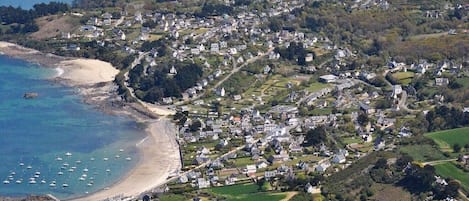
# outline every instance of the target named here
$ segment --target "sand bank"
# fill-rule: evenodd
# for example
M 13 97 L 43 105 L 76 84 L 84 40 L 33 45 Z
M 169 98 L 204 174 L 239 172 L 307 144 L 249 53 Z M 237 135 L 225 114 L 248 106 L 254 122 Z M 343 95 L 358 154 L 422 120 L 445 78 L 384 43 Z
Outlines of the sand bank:
M 174 125 L 168 120 L 164 118 L 160 120 L 155 120 L 150 123 L 148 130 L 150 134 L 146 139 L 141 142 L 137 143 L 139 149 L 142 153 L 142 157 L 137 166 L 127 175 L 121 181 L 105 190 L 98 191 L 98 192 L 81 198 L 73 199 L 76 201 L 86 201 L 93 200 L 98 201 L 120 195 L 124 197 L 138 197 L 142 192 L 150 191 L 154 188 L 164 183 L 169 176 L 180 168 L 179 148 L 174 137 L 176 131 Z

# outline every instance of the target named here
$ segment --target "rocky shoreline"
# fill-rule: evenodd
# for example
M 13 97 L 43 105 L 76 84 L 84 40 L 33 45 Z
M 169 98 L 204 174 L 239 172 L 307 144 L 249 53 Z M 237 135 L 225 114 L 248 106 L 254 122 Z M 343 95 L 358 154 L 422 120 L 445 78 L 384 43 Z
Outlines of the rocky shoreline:
M 38 51 L 22 47 L 15 44 L 4 42 L 0 42 L 0 52 L 7 56 L 38 64 L 45 67 L 54 68 L 59 68 L 64 71 L 57 76 L 51 79 L 53 82 L 74 88 L 79 95 L 82 96 L 84 103 L 92 105 L 98 110 L 110 115 L 126 115 L 138 122 L 145 123 L 148 127 L 145 131 L 148 135 L 144 144 L 137 146 L 141 152 L 142 158 L 135 167 L 120 181 L 115 184 L 111 184 L 107 190 L 99 191 L 76 200 L 100 200 L 112 197 L 119 194 L 124 194 L 128 197 L 135 197 L 156 187 L 165 182 L 167 177 L 171 174 L 179 171 L 181 167 L 180 162 L 179 147 L 175 138 L 176 129 L 169 119 L 162 118 L 145 104 L 140 102 L 132 103 L 124 102 L 121 97 L 117 94 L 117 87 L 113 82 L 113 73 L 119 73 L 110 64 L 103 61 L 60 57 L 55 55 L 42 53 Z M 67 62 L 64 67 L 64 62 Z

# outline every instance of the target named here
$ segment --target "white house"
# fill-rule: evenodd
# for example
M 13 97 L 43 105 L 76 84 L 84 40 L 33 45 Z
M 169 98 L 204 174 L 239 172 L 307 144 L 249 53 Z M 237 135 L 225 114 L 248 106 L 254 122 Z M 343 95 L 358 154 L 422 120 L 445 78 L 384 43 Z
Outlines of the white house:
M 401 85 L 393 85 L 393 91 L 392 96 L 395 98 L 402 93 L 402 89 Z
M 257 170 L 256 165 L 246 165 L 246 167 L 244 171 L 245 173 L 249 175 L 249 174 L 253 174 L 257 172 Z
M 199 189 L 206 188 L 210 187 L 210 182 L 206 180 L 204 179 L 206 178 L 198 178 L 197 181 L 197 185 Z

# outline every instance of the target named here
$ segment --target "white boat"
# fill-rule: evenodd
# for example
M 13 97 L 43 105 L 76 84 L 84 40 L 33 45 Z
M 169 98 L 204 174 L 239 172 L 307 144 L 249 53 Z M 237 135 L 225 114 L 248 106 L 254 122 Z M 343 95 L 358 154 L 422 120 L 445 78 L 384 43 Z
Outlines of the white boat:
M 16 172 L 12 171 L 14 172 L 11 172 L 11 175 L 16 175 Z
M 64 168 L 65 167 L 68 167 L 70 165 L 67 163 L 63 163 Z
M 74 169 L 68 169 L 69 172 L 74 172 Z
M 57 161 L 61 161 L 64 160 L 60 157 L 57 157 L 56 159 Z
M 17 180 L 16 182 L 17 184 L 21 184 L 22 182 L 22 180 Z
M 19 163 L 20 166 L 24 166 L 24 163 Z
M 3 184 L 9 184 L 11 182 L 9 180 L 5 180 L 4 179 Z
M 106 158 L 103 158 L 104 161 L 108 161 L 109 159 L 105 157 Z
M 79 179 L 80 181 L 84 181 L 86 179 L 84 177 L 80 177 Z
M 121 152 L 122 152 L 125 150 L 123 149 L 118 150 Z
M 131 157 L 127 157 L 126 160 L 128 161 L 132 160 Z
M 92 157 L 92 158 L 89 159 L 92 161 L 94 161 L 96 159 Z
M 76 166 L 72 166 L 71 169 L 76 169 L 77 167 Z
M 50 187 L 56 187 L 56 184 L 54 183 L 49 184 Z
M 41 180 L 41 184 L 46 184 L 46 181 L 45 180 Z
M 92 183 L 88 183 L 87 186 L 92 186 L 94 184 Z
M 33 166 L 29 165 L 28 164 L 27 169 L 32 169 L 32 167 Z
M 86 178 L 87 176 L 87 174 L 82 174 L 82 176 L 80 176 Z
M 68 156 L 72 156 L 72 153 L 68 152 L 64 155 Z
M 30 183 L 28 184 L 34 184 L 38 183 L 34 180 L 32 180 L 28 182 Z
M 37 178 L 41 175 L 35 175 L 32 177 Z
M 74 161 L 78 164 L 82 163 L 81 162 L 81 160 Z
M 64 173 L 60 171 L 59 173 L 58 171 L 58 175 L 63 175 Z
M 120 155 L 116 155 L 115 158 L 120 158 Z
M 88 172 L 89 171 L 86 167 L 85 169 L 84 167 L 83 172 Z
M 106 172 L 110 172 L 111 170 L 110 169 L 106 169 Z
M 68 187 L 69 185 L 65 183 L 61 186 L 64 187 Z
M 38 170 L 36 173 L 35 171 L 35 175 L 40 175 L 41 174 Z

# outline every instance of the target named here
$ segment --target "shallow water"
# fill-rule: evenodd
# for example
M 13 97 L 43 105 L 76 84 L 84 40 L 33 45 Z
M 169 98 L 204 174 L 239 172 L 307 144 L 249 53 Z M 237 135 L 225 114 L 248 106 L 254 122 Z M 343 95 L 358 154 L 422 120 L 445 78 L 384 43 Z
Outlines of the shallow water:
M 72 88 L 65 87 L 46 80 L 58 72 L 53 69 L 39 67 L 23 61 L 0 56 L 0 191 L 0 195 L 7 196 L 13 196 L 29 194 L 45 194 L 49 193 L 60 198 L 67 198 L 79 196 L 102 189 L 115 182 L 124 175 L 134 166 L 138 159 L 135 143 L 145 137 L 143 132 L 134 121 L 126 117 L 106 115 L 96 110 L 90 105 L 84 104 Z M 23 95 L 27 92 L 35 92 L 40 95 L 34 99 L 24 99 Z M 29 184 L 33 177 L 36 184 Z M 62 187 L 65 183 L 69 187 Z M 67 156 L 68 151 L 71 155 Z

